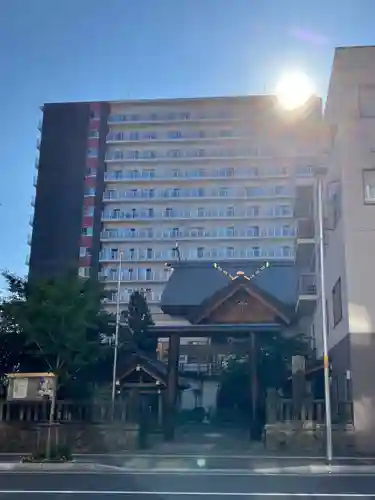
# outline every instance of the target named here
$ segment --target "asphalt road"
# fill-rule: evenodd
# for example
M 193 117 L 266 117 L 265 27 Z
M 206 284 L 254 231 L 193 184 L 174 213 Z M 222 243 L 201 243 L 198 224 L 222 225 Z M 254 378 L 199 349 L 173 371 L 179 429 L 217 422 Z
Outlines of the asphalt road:
M 0 500 L 78 500 L 89 499 L 112 500 L 119 497 L 137 500 L 179 500 L 205 499 L 210 500 L 249 498 L 330 498 L 375 498 L 375 475 L 330 475 L 326 474 L 318 475 L 250 475 L 244 474 L 230 475 L 196 471 L 180 473 L 95 473 L 5 472 L 0 474 Z

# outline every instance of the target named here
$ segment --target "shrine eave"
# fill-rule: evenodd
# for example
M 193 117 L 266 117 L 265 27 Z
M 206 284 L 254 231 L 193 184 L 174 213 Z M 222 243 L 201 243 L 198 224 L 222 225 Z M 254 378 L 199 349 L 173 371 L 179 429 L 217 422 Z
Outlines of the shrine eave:
M 192 336 L 196 337 L 203 336 L 225 333 L 229 336 L 233 335 L 235 333 L 258 332 L 278 332 L 282 329 L 282 325 L 275 323 L 254 323 L 250 324 L 210 324 L 188 325 L 156 325 L 149 327 L 149 331 L 161 337 L 170 335 L 171 334 L 179 334 L 182 336 Z

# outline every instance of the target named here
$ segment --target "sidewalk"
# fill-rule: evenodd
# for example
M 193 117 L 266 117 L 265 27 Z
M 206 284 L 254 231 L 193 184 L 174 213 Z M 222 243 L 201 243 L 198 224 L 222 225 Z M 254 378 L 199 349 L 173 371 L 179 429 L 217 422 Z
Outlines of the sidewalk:
M 129 457 L 117 461 L 117 464 L 89 463 L 78 461 L 67 463 L 34 463 L 0 462 L 0 474 L 27 473 L 74 474 L 118 474 L 127 475 L 131 474 L 148 475 L 164 474 L 175 475 L 241 476 L 324 476 L 328 475 L 355 476 L 359 475 L 368 476 L 375 476 L 375 465 L 339 465 L 335 464 L 328 466 L 323 463 L 303 463 L 299 460 L 260 460 L 254 459 L 240 460 L 231 458 L 221 459 L 200 458 L 196 459 L 181 457 L 166 458 L 144 457 Z

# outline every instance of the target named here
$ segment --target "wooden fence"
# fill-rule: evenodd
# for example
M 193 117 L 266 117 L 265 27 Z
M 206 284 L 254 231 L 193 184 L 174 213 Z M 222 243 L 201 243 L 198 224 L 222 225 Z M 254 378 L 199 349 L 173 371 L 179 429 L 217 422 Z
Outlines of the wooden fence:
M 127 402 L 122 401 L 116 403 L 115 407 L 114 416 L 111 402 L 95 403 L 91 402 L 63 401 L 57 401 L 54 419 L 57 422 L 74 422 L 107 423 L 111 421 L 122 422 L 127 422 L 129 419 L 129 406 Z M 50 402 L 8 402 L 0 401 L 0 422 L 47 422 L 49 418 L 50 406 Z

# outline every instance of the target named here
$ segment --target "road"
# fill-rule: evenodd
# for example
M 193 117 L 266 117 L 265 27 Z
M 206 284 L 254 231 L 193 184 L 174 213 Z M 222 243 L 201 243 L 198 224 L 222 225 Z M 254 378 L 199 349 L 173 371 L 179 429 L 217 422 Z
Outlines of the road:
M 176 500 L 180 498 L 185 500 L 200 499 L 214 500 L 227 499 L 296 498 L 375 498 L 375 475 L 371 474 L 350 475 L 346 474 L 255 474 L 237 473 L 233 471 L 229 474 L 206 471 L 193 472 L 141 472 L 119 472 L 115 473 L 105 472 L 59 472 L 0 472 L 0 500 L 78 500 L 89 499 L 112 500 L 119 497 L 126 499 L 141 500 Z

